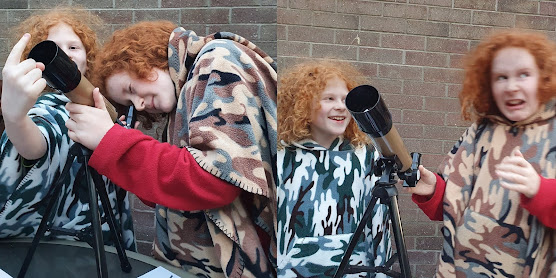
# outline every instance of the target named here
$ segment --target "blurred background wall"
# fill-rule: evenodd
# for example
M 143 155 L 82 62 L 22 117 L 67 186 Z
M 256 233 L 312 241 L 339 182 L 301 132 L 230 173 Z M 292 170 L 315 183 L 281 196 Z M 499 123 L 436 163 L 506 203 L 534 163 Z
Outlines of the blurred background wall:
M 306 59 L 334 58 L 351 62 L 367 75 L 370 83 L 381 93 L 392 115 L 393 120 L 409 152 L 423 153 L 422 164 L 434 171 L 470 123 L 461 121 L 458 96 L 463 75 L 461 58 L 477 44 L 478 40 L 493 30 L 512 27 L 541 30 L 554 40 L 556 28 L 556 3 L 552 1 L 504 0 L 392 0 L 378 1 L 364 0 L 278 0 L 278 57 L 280 71 Z M 442 241 L 440 230 L 442 223 L 430 221 L 411 200 L 409 195 L 400 190 L 399 202 L 404 232 L 414 277 L 433 277 Z
M 105 21 L 106 25 L 100 36 L 106 38 L 114 31 L 130 24 L 145 20 L 169 20 L 202 36 L 219 31 L 230 31 L 242 36 L 255 43 L 272 57 L 276 58 L 276 0 L 0 0 L 0 70 L 2 69 L 5 61 L 15 42 L 10 33 L 10 29 L 18 24 L 32 13 L 60 5 L 79 5 L 98 15 Z M 154 236 L 154 211 L 132 195 L 133 214 L 139 253 L 150 254 L 151 246 Z

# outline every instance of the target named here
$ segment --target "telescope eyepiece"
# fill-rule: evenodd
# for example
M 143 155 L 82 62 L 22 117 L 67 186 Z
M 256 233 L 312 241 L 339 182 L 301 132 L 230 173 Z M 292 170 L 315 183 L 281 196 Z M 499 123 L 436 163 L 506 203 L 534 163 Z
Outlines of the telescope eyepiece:
M 45 70 L 43 71 L 43 75 L 49 86 L 64 93 L 70 92 L 78 86 L 81 80 L 81 73 L 76 65 L 63 50 L 62 51 L 54 41 L 46 40 L 39 43 L 34 47 L 31 50 L 28 57 L 38 62 L 42 62 L 45 66 Z

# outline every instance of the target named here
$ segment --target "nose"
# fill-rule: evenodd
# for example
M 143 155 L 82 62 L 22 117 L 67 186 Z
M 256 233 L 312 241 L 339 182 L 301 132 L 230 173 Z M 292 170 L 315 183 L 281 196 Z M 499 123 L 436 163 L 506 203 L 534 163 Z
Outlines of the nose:
M 345 110 L 346 108 L 345 101 L 340 99 L 339 99 L 334 102 L 334 109 L 339 110 Z
M 506 84 L 506 90 L 508 91 L 512 91 L 512 92 L 517 90 L 518 89 L 518 85 L 517 80 L 516 80 L 513 78 L 509 78 Z
M 143 111 L 145 108 L 145 102 L 144 98 L 137 96 L 136 97 L 132 99 L 132 102 L 135 107 L 137 111 Z

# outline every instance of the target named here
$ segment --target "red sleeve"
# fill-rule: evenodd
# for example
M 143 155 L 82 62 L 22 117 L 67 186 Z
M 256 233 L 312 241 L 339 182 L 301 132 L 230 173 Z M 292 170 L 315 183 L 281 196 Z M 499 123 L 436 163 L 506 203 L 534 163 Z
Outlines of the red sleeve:
M 430 220 L 436 220 L 440 221 L 443 220 L 443 199 L 445 191 L 446 185 L 445 181 L 437 174 L 435 172 L 436 180 L 435 193 L 431 197 L 412 194 L 412 199 L 415 204 L 428 216 Z
M 531 214 L 535 216 L 539 219 L 541 223 L 550 228 L 556 229 L 556 179 L 548 179 L 541 176 L 541 180 L 539 189 L 537 193 L 533 198 L 529 198 L 522 194 L 521 195 L 521 203 L 522 207 L 528 210 Z
M 180 148 L 176 146 L 160 142 L 138 130 L 124 128 L 115 124 L 102 139 L 89 160 L 89 164 L 101 174 L 106 176 L 119 186 L 133 193 L 146 203 L 153 202 L 170 208 L 188 211 L 216 208 L 229 204 L 240 194 L 241 189 L 226 182 L 214 176 L 200 167 L 186 148 Z

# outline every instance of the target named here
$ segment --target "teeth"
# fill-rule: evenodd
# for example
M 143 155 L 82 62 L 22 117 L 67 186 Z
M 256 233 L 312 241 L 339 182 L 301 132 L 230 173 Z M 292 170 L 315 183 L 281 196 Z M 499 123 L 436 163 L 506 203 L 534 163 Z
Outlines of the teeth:
M 345 119 L 345 117 L 330 117 L 331 119 L 340 121 Z
M 507 102 L 509 103 L 507 104 L 514 105 L 520 104 L 524 101 L 520 100 L 512 100 Z

